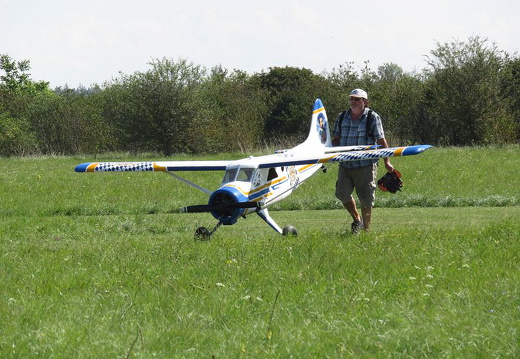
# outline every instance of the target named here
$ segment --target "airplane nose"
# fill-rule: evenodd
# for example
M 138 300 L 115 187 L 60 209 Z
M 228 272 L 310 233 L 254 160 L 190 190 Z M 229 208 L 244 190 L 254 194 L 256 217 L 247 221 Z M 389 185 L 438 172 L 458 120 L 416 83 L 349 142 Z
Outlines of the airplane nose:
M 235 188 L 231 187 L 222 187 L 216 191 L 210 196 L 208 204 L 211 206 L 218 206 L 210 212 L 213 216 L 225 225 L 230 225 L 236 223 L 237 219 L 245 212 L 245 207 L 238 207 L 233 205 L 245 202 L 247 202 L 247 198 Z
M 226 192 L 218 192 L 220 193 L 216 193 L 211 202 L 212 205 L 226 205 L 233 204 L 237 203 L 237 200 L 230 193 Z M 229 208 L 230 207 L 226 208 L 220 209 L 214 211 L 216 215 L 220 218 L 221 217 L 228 217 L 232 216 L 235 209 Z

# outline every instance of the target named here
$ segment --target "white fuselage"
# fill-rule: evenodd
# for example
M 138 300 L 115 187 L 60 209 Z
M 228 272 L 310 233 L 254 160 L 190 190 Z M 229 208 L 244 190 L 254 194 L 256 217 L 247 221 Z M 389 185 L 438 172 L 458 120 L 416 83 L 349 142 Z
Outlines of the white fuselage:
M 259 163 L 269 162 L 269 158 L 276 159 L 292 157 L 296 154 L 291 150 L 282 150 L 272 155 L 262 156 L 257 158 L 251 157 L 239 160 L 230 164 L 227 168 L 220 189 L 233 189 L 239 191 L 242 196 L 244 201 L 251 202 L 258 202 L 262 208 L 266 208 L 275 203 L 282 200 L 287 197 L 302 183 L 322 168 L 322 164 L 309 164 L 303 165 L 260 168 Z M 250 208 L 245 210 L 244 215 L 256 211 L 256 209 Z

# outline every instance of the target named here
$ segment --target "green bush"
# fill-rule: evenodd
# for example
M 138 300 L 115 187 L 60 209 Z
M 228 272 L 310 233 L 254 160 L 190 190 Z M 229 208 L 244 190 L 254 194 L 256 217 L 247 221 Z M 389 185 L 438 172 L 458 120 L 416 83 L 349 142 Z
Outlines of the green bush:
M 37 147 L 35 137 L 33 132 L 29 130 L 29 124 L 23 119 L 17 119 L 10 117 L 4 113 L 0 113 L 0 156 L 10 157 L 11 156 L 20 156 L 37 153 Z

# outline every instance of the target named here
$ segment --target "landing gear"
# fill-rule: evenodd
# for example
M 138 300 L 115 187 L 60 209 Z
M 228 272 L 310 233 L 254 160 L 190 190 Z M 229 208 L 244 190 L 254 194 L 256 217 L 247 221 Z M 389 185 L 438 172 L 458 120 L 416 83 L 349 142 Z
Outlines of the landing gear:
M 205 227 L 199 227 L 195 232 L 194 239 L 200 241 L 205 241 L 210 240 L 211 235 L 222 225 L 222 222 L 218 222 L 216 226 L 210 231 Z
M 194 238 L 197 241 L 206 241 L 210 240 L 212 234 L 223 224 L 222 222 L 218 222 L 216 226 L 210 231 L 208 228 L 204 227 L 200 227 L 195 231 Z M 297 230 L 294 226 L 290 225 L 286 225 L 281 232 L 282 235 L 286 237 L 289 236 L 297 236 Z
M 205 227 L 199 227 L 195 232 L 194 239 L 197 240 L 203 241 L 211 239 L 210 238 L 210 231 Z
M 297 230 L 294 226 L 290 225 L 288 225 L 284 227 L 282 233 L 283 236 L 297 236 Z

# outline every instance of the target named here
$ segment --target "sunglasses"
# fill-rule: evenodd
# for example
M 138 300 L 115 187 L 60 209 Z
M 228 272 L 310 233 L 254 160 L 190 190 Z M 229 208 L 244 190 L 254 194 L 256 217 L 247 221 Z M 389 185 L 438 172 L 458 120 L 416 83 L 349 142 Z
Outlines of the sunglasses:
M 360 101 L 363 99 L 360 97 L 350 97 L 349 100 L 352 101 Z

